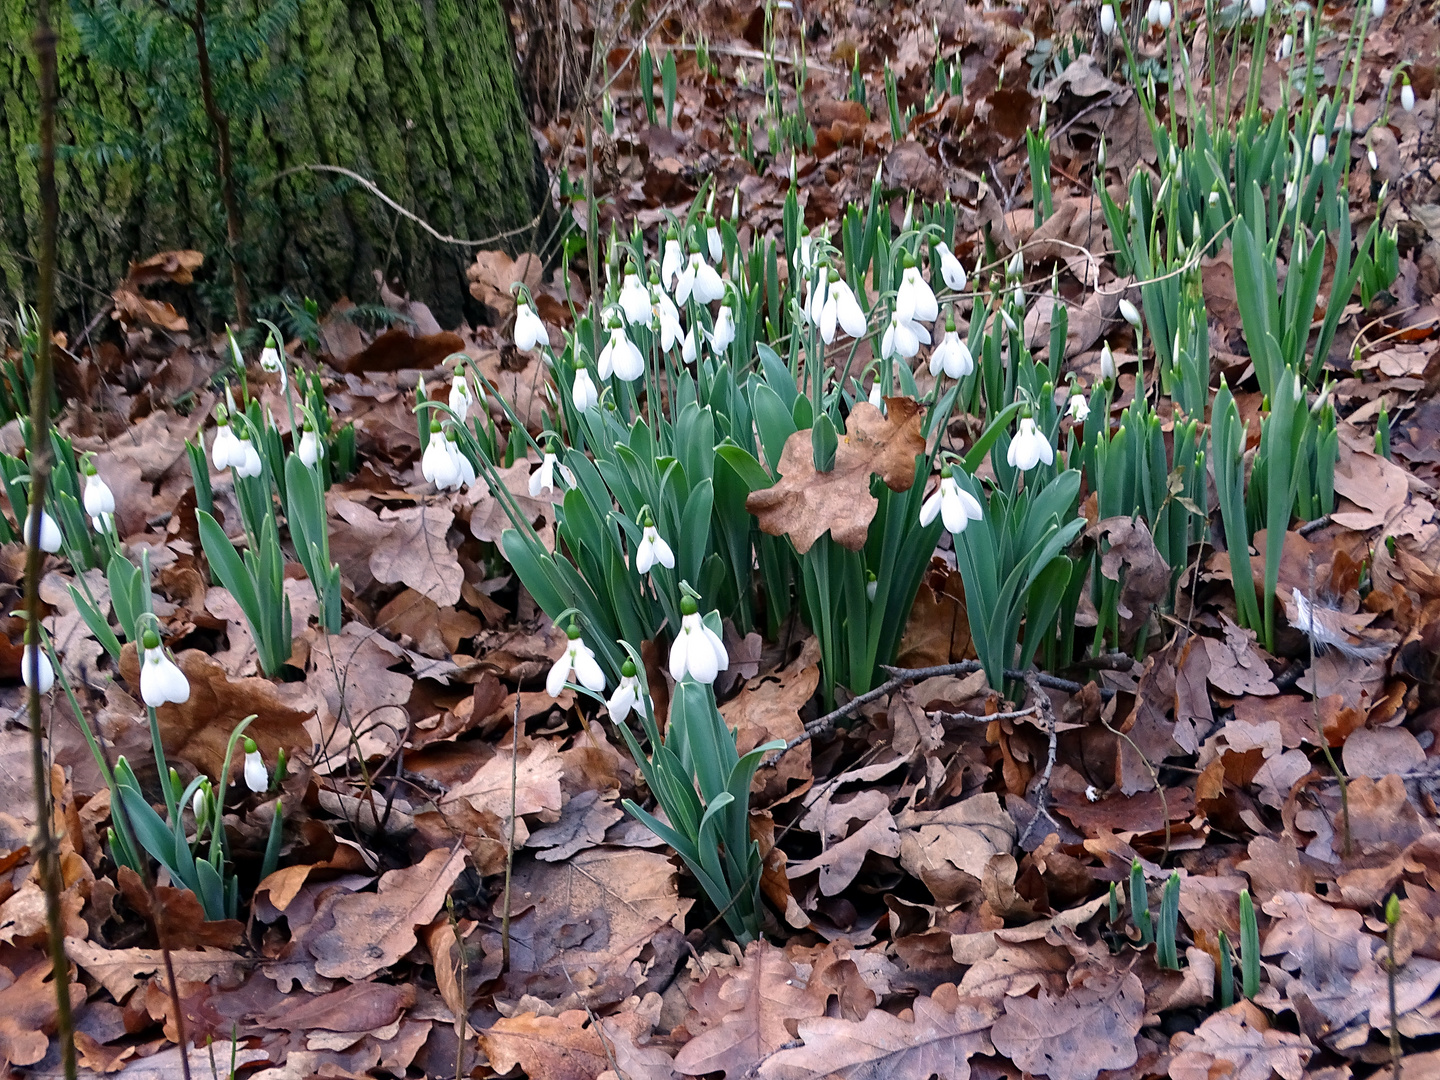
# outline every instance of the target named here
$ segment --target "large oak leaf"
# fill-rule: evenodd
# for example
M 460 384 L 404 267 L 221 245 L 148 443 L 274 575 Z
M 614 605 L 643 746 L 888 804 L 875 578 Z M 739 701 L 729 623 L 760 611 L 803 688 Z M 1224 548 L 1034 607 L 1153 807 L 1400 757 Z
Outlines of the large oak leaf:
M 1124 1069 L 1137 1062 L 1136 1040 L 1144 1014 L 1145 990 L 1135 973 L 1094 977 L 1088 984 L 1070 988 L 1064 995 L 1055 998 L 1042 988 L 1038 997 L 1018 996 L 1006 1000 L 1005 1011 L 990 1033 L 996 1049 L 1028 1074 L 1049 1076 L 1050 1080 L 1095 1080 L 1102 1070 Z
M 775 536 L 788 535 L 798 553 L 805 554 L 827 530 L 839 544 L 856 551 L 865 545 L 869 526 L 878 508 L 878 501 L 870 492 L 870 477 L 875 473 L 894 491 L 907 491 L 915 481 L 915 457 L 924 452 L 925 442 L 921 432 L 921 406 L 910 398 L 886 398 L 888 416 L 867 402 L 858 403 L 849 415 L 831 472 L 819 473 L 814 468 L 810 429 L 797 431 L 787 439 L 777 471 L 783 479 L 770 488 L 750 493 L 746 508 L 757 517 L 763 532 Z

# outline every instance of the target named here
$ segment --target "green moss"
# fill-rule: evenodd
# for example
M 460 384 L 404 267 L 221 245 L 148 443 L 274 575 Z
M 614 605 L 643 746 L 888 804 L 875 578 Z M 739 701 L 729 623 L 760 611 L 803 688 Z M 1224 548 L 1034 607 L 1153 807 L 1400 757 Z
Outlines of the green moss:
M 243 260 L 255 297 L 288 288 L 328 304 L 341 297 L 372 298 L 377 268 L 432 305 L 443 324 L 458 321 L 467 298 L 463 272 L 475 249 L 443 245 L 352 183 L 332 174 L 301 172 L 275 178 L 298 164 L 336 164 L 365 176 L 441 233 L 483 239 L 530 220 L 543 195 L 543 177 L 519 95 L 507 22 L 498 0 L 300 0 L 292 22 L 244 72 L 249 91 L 263 91 L 277 72 L 293 68 L 299 79 L 281 107 L 233 126 L 244 226 Z M 197 247 L 211 256 L 194 293 L 222 310 L 228 302 L 228 273 L 223 269 L 224 231 L 209 144 L 191 153 L 178 140 L 147 146 L 130 160 L 97 160 L 94 151 L 106 127 L 140 135 L 156 126 L 158 113 L 150 88 L 82 54 L 71 11 L 61 7 L 58 30 L 61 91 L 60 142 L 66 149 L 57 174 L 62 210 L 60 249 L 62 308 L 92 311 L 133 260 L 171 248 Z M 0 314 L 34 289 L 32 254 L 37 230 L 34 153 L 37 99 L 29 40 L 33 24 L 32 0 L 0 0 L 0 298 Z M 186 87 L 196 129 L 205 130 L 197 87 Z

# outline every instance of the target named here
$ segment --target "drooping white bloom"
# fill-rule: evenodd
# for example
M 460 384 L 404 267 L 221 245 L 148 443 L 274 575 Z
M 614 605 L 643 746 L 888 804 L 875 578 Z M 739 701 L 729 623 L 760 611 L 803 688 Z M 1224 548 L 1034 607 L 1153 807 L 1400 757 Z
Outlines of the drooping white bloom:
M 619 305 L 629 325 L 650 324 L 652 304 L 649 289 L 643 284 L 638 274 L 632 267 L 625 275 L 618 300 Z
M 707 221 L 707 245 L 711 262 L 718 264 L 722 262 L 724 250 L 722 237 L 713 217 L 709 217 Z
M 837 326 L 851 337 L 858 338 L 863 337 L 866 331 L 865 315 L 848 284 L 835 271 L 827 275 L 821 274 L 812 293 L 810 307 L 810 319 L 818 326 L 822 340 L 828 345 L 834 342 Z
M 730 306 L 726 304 L 719 309 L 713 330 L 710 336 L 710 344 L 716 354 L 722 354 L 735 339 L 736 331 L 733 312 Z
M 1007 461 L 1013 467 L 1019 468 L 1023 472 L 1028 471 L 1041 462 L 1047 465 L 1053 464 L 1054 452 L 1049 440 L 1039 431 L 1033 418 L 1024 416 L 1019 423 L 1018 430 L 1011 442 L 1007 455 Z
M 623 723 L 630 713 L 638 709 L 641 698 L 641 689 L 633 662 L 627 659 L 621 667 L 621 678 L 614 692 L 606 703 L 613 723 Z
M 1141 316 L 1135 305 L 1127 299 L 1122 297 L 1119 301 L 1119 309 L 1122 316 L 1132 327 L 1139 329 L 1141 325 Z
M 476 475 L 474 468 L 469 459 L 459 447 L 458 440 L 455 431 L 449 430 L 444 441 L 444 449 L 451 462 L 453 473 L 448 484 L 442 486 L 450 489 L 459 490 L 475 483 Z
M 939 486 L 922 504 L 920 519 L 922 527 L 929 526 L 939 514 L 946 530 L 954 534 L 962 533 L 968 526 L 970 520 L 982 520 L 983 509 L 977 499 L 957 483 L 950 466 L 941 469 Z
M 1314 136 L 1311 146 L 1312 163 L 1317 167 L 1325 161 L 1328 151 L 1328 140 L 1323 132 L 1319 132 Z
M 260 354 L 259 365 L 262 370 L 269 373 L 282 372 L 283 366 L 278 351 L 274 345 L 267 343 Z
M 206 794 L 203 787 L 197 787 L 192 797 L 192 811 L 196 821 L 198 829 L 203 829 L 207 820 L 208 808 Z
M 1168 27 L 1170 20 L 1169 3 L 1164 0 L 1150 0 L 1145 17 L 1148 25 L 1152 31 L 1158 29 L 1162 30 Z
M 1107 341 L 1102 348 L 1099 365 L 1101 379 L 1108 381 L 1116 379 L 1117 369 L 1113 354 Z
M 144 636 L 143 643 L 145 647 L 140 681 L 142 699 L 148 707 L 157 708 L 168 702 L 179 704 L 186 702 L 190 695 L 190 686 L 184 674 L 168 656 L 160 645 L 158 635 L 149 630 Z
M 638 348 L 626 335 L 622 327 L 612 326 L 609 341 L 602 350 L 597 363 L 598 372 L 601 378 L 608 378 L 613 374 L 622 381 L 629 382 L 638 378 L 644 373 L 644 359 Z
M 894 312 L 882 339 L 882 357 L 887 359 L 897 355 L 908 359 L 916 355 L 922 340 L 921 336 L 922 332 L 928 342 L 928 332 L 917 323 L 903 319 L 898 312 Z
M 687 364 L 694 363 L 698 355 L 698 338 L 696 325 L 692 324 L 683 341 L 681 354 L 683 362 Z
M 1370 148 L 1367 152 L 1367 161 L 1372 172 L 1378 170 L 1378 158 L 1374 149 Z
M 1401 86 L 1400 99 L 1402 107 L 1406 112 L 1412 112 L 1415 107 L 1415 94 L 1412 86 L 1408 79 Z
M 447 442 L 438 423 L 432 423 L 431 432 L 422 457 L 422 474 L 425 480 L 442 489 L 453 487 L 459 481 L 458 466 L 448 448 Z
M 1102 4 L 1100 15 L 1100 27 L 1103 34 L 1107 37 L 1113 35 L 1116 28 L 1116 22 L 1113 8 L 1110 3 L 1106 2 Z
M 244 459 L 243 450 L 238 449 L 238 440 L 229 422 L 222 422 L 217 425 L 216 433 L 211 448 L 211 465 L 218 471 L 222 471 L 234 465 L 242 464 Z
M 697 303 L 704 305 L 722 298 L 724 294 L 724 284 L 717 271 L 705 261 L 699 250 L 692 252 L 677 281 L 676 300 L 683 305 L 693 295 Z
M 232 463 L 235 455 L 240 456 L 240 461 L 234 464 L 237 476 L 244 478 L 251 478 L 258 477 L 262 471 L 262 461 L 258 452 L 248 437 L 237 439 L 237 448 L 232 454 Z
M 651 286 L 651 303 L 648 310 L 651 328 L 657 328 L 661 336 L 661 350 L 668 352 L 682 337 L 683 332 L 679 320 L 678 312 L 674 304 L 657 282 Z
M 517 305 L 514 338 L 515 345 L 521 351 L 527 352 L 533 350 L 537 344 L 548 344 L 548 332 L 538 315 L 528 302 L 522 301 Z
M 1171 24 L 1173 15 L 1171 3 L 1167 0 L 1160 0 L 1158 7 L 1158 16 L 1160 29 L 1167 31 Z
M 602 692 L 605 686 L 605 678 L 593 652 L 583 640 L 578 629 L 572 624 L 568 632 L 568 640 L 565 650 L 552 666 L 546 680 L 546 689 L 551 697 L 559 697 L 572 673 L 579 684 L 592 692 Z
M 1387 0 L 1371 0 L 1371 17 L 1377 20 L 1382 19 L 1386 11 Z
M 556 453 L 546 452 L 539 467 L 529 477 L 529 492 L 532 497 L 538 497 L 543 493 L 553 492 L 555 485 L 554 476 L 557 463 Z
M 673 569 L 675 565 L 674 555 L 669 545 L 659 534 L 652 522 L 644 526 L 641 540 L 636 550 L 636 569 L 641 574 L 647 574 L 657 564 L 667 569 Z
M 881 389 L 881 383 L 878 377 L 873 382 L 868 397 L 868 403 L 878 410 L 884 411 L 884 400 Z
M 36 689 L 42 695 L 50 691 L 54 683 L 54 670 L 46 652 L 34 644 L 26 644 L 22 660 L 22 681 L 26 687 Z M 37 665 L 38 682 L 32 683 L 32 666 Z
M 938 376 L 942 370 L 946 376 L 952 379 L 962 378 L 972 373 L 974 369 L 974 360 L 967 343 L 963 340 L 952 325 L 941 341 L 932 351 L 930 358 L 930 374 Z
M 866 590 L 867 600 L 871 602 L 875 601 L 878 591 L 878 580 L 876 576 L 873 572 L 868 572 L 867 577 Z
M 304 465 L 313 468 L 323 454 L 323 447 L 318 438 L 316 432 L 309 427 L 305 427 L 302 432 L 297 454 Z
M 682 625 L 670 650 L 669 663 L 670 673 L 677 683 L 688 675 L 699 682 L 708 684 L 714 681 L 719 671 L 728 668 L 728 654 L 720 638 L 703 622 L 693 599 L 686 597 L 681 601 Z
M 968 276 L 963 266 L 947 244 L 939 244 L 936 249 L 939 254 L 942 278 L 948 288 L 958 292 L 964 290 L 968 282 Z
M 1067 406 L 1067 413 L 1072 420 L 1077 423 L 1084 423 L 1088 417 L 1090 410 L 1087 400 L 1077 388 L 1070 396 Z
M 665 242 L 660 272 L 661 281 L 667 290 L 673 290 L 677 279 L 685 262 L 684 254 L 676 232 L 672 228 Z
M 1252 17 L 1258 19 L 1264 16 L 1266 10 L 1267 4 L 1266 0 L 1249 0 L 1249 10 Z
M 269 780 L 268 771 L 254 739 L 246 738 L 244 743 L 245 755 L 243 774 L 247 788 L 253 793 L 263 794 L 269 789 Z
M 917 266 L 911 264 L 904 269 L 896 298 L 896 313 L 901 319 L 913 322 L 917 321 L 932 322 L 938 317 L 938 304 L 929 283 L 925 281 Z
M 457 370 L 449 392 L 448 403 L 457 420 L 463 424 L 467 419 L 472 397 L 467 377 L 462 366 Z
M 48 553 L 57 553 L 63 545 L 63 535 L 57 523 L 43 508 L 38 508 L 31 505 L 27 515 L 27 529 L 26 534 L 27 542 L 37 543 L 41 551 Z
M 578 410 L 585 411 L 595 406 L 598 402 L 598 391 L 586 367 L 580 367 L 576 370 L 571 390 L 573 403 Z
M 807 228 L 799 238 L 797 245 L 797 261 L 801 276 L 807 276 L 813 272 L 815 268 L 814 260 L 812 254 L 812 239 Z
M 1283 36 L 1276 50 L 1276 57 L 1277 61 L 1283 61 L 1289 58 L 1293 54 L 1294 41 L 1293 34 L 1288 33 Z
M 87 472 L 83 496 L 83 503 L 86 514 L 90 516 L 97 531 L 101 532 L 104 516 L 115 512 L 115 502 L 113 492 L 91 465 Z

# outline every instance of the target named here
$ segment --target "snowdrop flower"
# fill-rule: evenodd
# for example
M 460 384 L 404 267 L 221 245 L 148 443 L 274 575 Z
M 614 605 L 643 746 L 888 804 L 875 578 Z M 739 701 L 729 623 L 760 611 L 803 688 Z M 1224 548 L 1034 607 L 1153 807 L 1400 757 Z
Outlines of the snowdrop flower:
M 1400 93 L 1400 101 L 1403 109 L 1407 112 L 1412 112 L 1415 107 L 1415 94 L 1412 86 L 1407 76 L 1402 85 Z
M 866 590 L 867 600 L 873 603 L 876 598 L 878 590 L 878 581 L 877 577 L 873 571 L 867 571 L 867 575 Z
M 54 683 L 54 671 L 47 654 L 37 644 L 27 644 L 24 649 L 22 664 L 22 681 L 27 688 L 35 689 L 42 695 L 49 692 Z M 32 667 L 36 667 L 37 682 L 31 683 Z
M 57 523 L 44 509 L 30 505 L 27 516 L 27 543 L 36 542 L 41 550 L 47 553 L 57 553 L 63 545 L 63 535 Z
M 897 355 L 908 359 L 916 355 L 922 340 L 929 342 L 929 335 L 922 325 L 903 319 L 898 311 L 892 314 L 890 322 L 882 338 L 882 357 L 887 359 Z
M 252 793 L 263 794 L 269 789 L 269 775 L 255 740 L 247 736 L 243 745 L 245 753 L 243 773 L 246 786 Z
M 868 403 L 878 410 L 884 412 L 885 408 L 883 394 L 882 396 L 880 379 L 878 375 L 873 382 L 868 397 Z
M 598 402 L 598 391 L 586 367 L 577 367 L 571 389 L 572 399 L 576 409 L 583 412 L 595 406 Z
M 319 459 L 323 454 L 323 447 L 318 438 L 316 433 L 307 421 L 302 428 L 302 433 L 297 452 L 302 463 L 308 467 L 315 467 Z
M 86 514 L 90 516 L 93 526 L 97 532 L 104 531 L 105 523 L 115 510 L 115 502 L 113 492 L 98 474 L 94 464 L 87 463 L 85 471 L 86 475 L 83 497 L 83 503 Z
M 585 688 L 597 693 L 605 689 L 605 677 L 592 651 L 585 643 L 577 626 L 572 622 L 567 632 L 568 641 L 564 652 L 551 668 L 546 680 L 546 690 L 552 698 L 559 697 L 573 672 L 576 681 Z
M 262 469 L 262 461 L 257 450 L 247 436 L 237 439 L 236 449 L 232 453 L 232 463 L 238 476 L 244 478 L 252 478 L 260 476 Z M 234 461 L 237 454 L 240 460 Z
M 1367 152 L 1367 160 L 1372 172 L 1378 170 L 1378 158 L 1374 149 L 1370 148 Z
M 469 459 L 459 447 L 457 433 L 452 429 L 446 432 L 445 449 L 452 462 L 454 469 L 454 478 L 448 487 L 457 490 L 471 486 L 476 482 L 476 472 Z
M 1285 191 L 1285 205 L 1288 210 L 1294 209 L 1298 198 L 1296 186 L 1293 181 L 1287 181 Z
M 974 369 L 974 360 L 966 342 L 959 337 L 952 314 L 947 320 L 946 333 L 941 341 L 931 352 L 929 369 L 932 376 L 937 376 L 943 371 L 946 376 L 952 379 L 959 379 L 972 373 Z
M 157 633 L 153 630 L 146 630 L 142 636 L 142 644 L 144 652 L 140 679 L 141 697 L 148 707 L 157 708 L 168 702 L 182 704 L 190 698 L 190 687 L 186 677 L 176 664 L 166 655 Z
M 1017 281 L 1023 276 L 1024 264 L 1022 251 L 1017 250 L 1007 264 L 1007 277 Z
M 1112 381 L 1116 378 L 1117 370 L 1113 354 L 1107 341 L 1103 346 L 1099 362 L 1100 378 L 1105 381 Z
M 523 352 L 531 351 L 539 344 L 548 344 L 548 333 L 542 321 L 528 302 L 521 301 L 517 306 L 514 330 L 514 341 L 517 348 Z
M 651 314 L 651 299 L 649 291 L 642 282 L 635 267 L 632 263 L 624 277 L 618 300 L 619 305 L 625 316 L 626 321 L 631 325 L 649 323 Z
M 641 698 L 641 691 L 634 662 L 628 659 L 621 666 L 621 678 L 615 691 L 606 704 L 613 722 L 622 724 L 632 711 L 638 711 Z
M 693 295 L 697 303 L 704 305 L 724 297 L 724 284 L 717 271 L 705 261 L 698 249 L 692 252 L 677 281 L 676 300 L 683 305 Z
M 711 262 L 718 264 L 722 262 L 724 252 L 723 241 L 715 219 L 712 215 L 706 215 L 707 230 L 706 234 L 708 250 Z
M 1292 34 L 1286 33 L 1283 37 L 1276 51 L 1276 61 L 1283 61 L 1289 58 L 1293 54 L 1294 39 Z
M 710 339 L 711 347 L 716 354 L 722 354 L 736 338 L 736 329 L 732 310 L 728 303 L 720 307 Z
M 821 274 L 812 293 L 809 308 L 810 320 L 818 326 L 822 340 L 828 345 L 834 341 L 837 326 L 851 337 L 858 338 L 863 337 L 866 331 L 866 319 L 851 289 L 834 269 Z
M 431 423 L 430 434 L 422 458 L 422 474 L 425 480 L 442 489 L 451 488 L 458 480 L 458 467 L 448 449 L 447 440 L 443 437 L 441 424 L 437 421 Z
M 701 683 L 713 683 L 719 671 L 728 668 L 728 654 L 720 638 L 701 620 L 695 600 L 688 595 L 681 599 L 682 625 L 670 650 L 669 667 L 672 677 L 678 683 L 688 675 Z
M 965 289 L 968 281 L 968 277 L 964 267 L 946 244 L 939 244 L 936 249 L 939 254 L 942 278 L 949 289 L 959 292 Z
M 611 324 L 610 340 L 602 350 L 598 360 L 597 368 L 601 378 L 608 378 L 612 375 L 626 382 L 634 381 L 644 373 L 644 359 L 637 346 L 629 340 L 621 326 L 617 324 Z
M 1152 30 L 1163 30 L 1168 29 L 1172 18 L 1171 4 L 1167 0 L 1150 0 L 1146 13 L 1146 22 Z
M 677 279 L 684 264 L 685 258 L 676 230 L 672 227 L 666 237 L 660 272 L 660 280 L 667 290 L 673 290 Z
M 808 227 L 804 227 L 797 243 L 797 264 L 802 277 L 811 275 L 815 268 L 812 252 L 812 240 Z
M 947 531 L 956 534 L 964 532 L 970 520 L 982 520 L 983 509 L 977 499 L 959 485 L 954 476 L 953 469 L 947 465 L 941 469 L 939 486 L 922 504 L 920 519 L 921 527 L 928 527 L 939 514 Z
M 1102 172 L 1106 169 L 1107 155 L 1107 145 L 1104 137 L 1102 134 L 1096 157 L 1097 166 Z
M 198 830 L 203 830 L 208 822 L 208 797 L 210 793 L 208 782 L 203 781 L 196 789 L 192 798 L 192 810 Z
M 1054 453 L 1048 439 L 1038 431 L 1034 418 L 1026 416 L 1020 420 L 1018 430 L 1011 442 L 1007 455 L 1008 464 L 1025 472 L 1042 462 L 1047 465 L 1053 464 Z
M 1114 34 L 1116 27 L 1116 21 L 1114 11 L 1112 6 L 1108 1 L 1102 4 L 1100 15 L 1100 27 L 1103 34 L 1108 37 Z
M 223 408 L 218 411 L 216 432 L 211 449 L 211 465 L 218 471 L 222 471 L 236 464 L 242 464 L 244 458 L 243 451 L 238 449 L 238 441 L 228 420 L 225 410 Z
M 467 419 L 472 397 L 463 365 L 459 365 L 456 369 L 455 376 L 449 392 L 448 403 L 457 420 L 463 424 Z
M 652 328 L 657 328 L 661 336 L 661 346 L 663 351 L 669 352 L 681 338 L 683 333 L 679 320 L 678 312 L 670 298 L 660 286 L 657 278 L 652 284 L 650 291 L 649 319 Z
M 1265 13 L 1267 5 L 1266 0 L 1249 0 L 1249 9 L 1252 17 L 1258 19 L 1263 17 Z
M 1084 423 L 1088 417 L 1090 410 L 1086 398 L 1076 387 L 1070 396 L 1067 406 L 1067 414 L 1076 423 Z
M 652 519 L 647 514 L 642 533 L 642 538 L 636 550 L 636 568 L 641 575 L 648 574 L 656 564 L 668 569 L 673 569 L 675 565 L 674 555 L 669 545 L 659 534 Z
M 1141 326 L 1141 317 L 1139 312 L 1135 305 L 1127 299 L 1122 297 L 1119 302 L 1119 310 L 1125 321 L 1138 330 Z
M 1382 19 L 1386 11 L 1387 4 L 1386 0 L 1371 0 L 1371 16 L 1377 20 Z
M 1324 132 L 1315 134 L 1311 147 L 1311 155 L 1313 164 L 1318 167 L 1325 161 L 1328 150 L 1328 142 Z
M 262 370 L 269 373 L 274 373 L 283 371 L 283 365 L 277 349 L 271 338 L 262 350 L 259 360 L 259 365 Z
M 529 490 L 532 497 L 538 497 L 543 492 L 553 492 L 555 488 L 555 475 L 557 467 L 557 457 L 553 440 L 544 455 L 541 464 L 529 479 Z M 559 470 L 561 476 L 567 483 L 573 480 L 566 466 L 560 465 Z
M 916 321 L 933 322 L 938 316 L 938 305 L 932 289 L 922 276 L 912 256 L 908 257 L 896 298 L 896 313 L 903 320 L 912 322 Z
M 694 363 L 698 355 L 698 342 L 696 325 L 692 324 L 683 341 L 681 353 L 683 362 L 687 364 Z

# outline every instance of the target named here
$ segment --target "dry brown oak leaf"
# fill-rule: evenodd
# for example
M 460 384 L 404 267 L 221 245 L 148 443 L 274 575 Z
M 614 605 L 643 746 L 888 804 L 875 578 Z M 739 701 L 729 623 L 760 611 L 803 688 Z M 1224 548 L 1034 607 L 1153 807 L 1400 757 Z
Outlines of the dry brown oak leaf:
M 50 963 L 36 963 L 17 978 L 6 968 L 0 966 L 0 1069 L 7 1065 L 22 1066 L 36 1063 L 44 1057 L 49 1043 L 48 1035 L 55 1030 L 57 1007 L 56 991 L 48 977 L 52 969 Z M 78 982 L 70 984 L 71 1009 L 77 1009 L 84 1004 L 86 997 L 85 985 Z
M 518 1063 L 529 1080 L 590 1080 L 611 1067 L 605 1046 L 594 1028 L 587 1026 L 587 1012 L 580 1010 L 570 1010 L 553 1017 L 544 1017 L 531 1013 L 500 1019 L 491 1027 L 480 1033 L 479 1040 L 493 1070 L 500 1075 L 510 1072 Z
M 451 850 L 433 849 L 418 864 L 382 874 L 376 893 L 357 893 L 342 897 L 334 904 L 335 926 L 308 944 L 316 960 L 316 972 L 326 977 L 358 981 L 394 963 L 417 944 L 415 927 L 429 924 L 443 904 L 448 891 L 465 866 L 466 850 L 459 846 Z
M 856 552 L 863 547 L 879 503 L 870 491 L 870 475 L 877 474 L 892 491 L 906 491 L 914 484 L 916 456 L 924 452 L 926 442 L 921 434 L 921 407 L 913 399 L 886 398 L 888 416 L 867 402 L 858 403 L 847 419 L 845 434 L 840 439 L 832 471 L 818 474 L 814 466 L 810 429 L 798 430 L 787 439 L 777 471 L 782 479 L 770 488 L 752 492 L 747 499 L 747 509 L 756 516 L 764 533 L 776 536 L 788 535 L 798 553 L 805 554 L 827 530 L 840 545 Z
M 739 1078 L 792 1039 L 786 1022 L 824 1016 L 829 991 L 810 988 L 791 961 L 780 950 L 762 940 L 748 945 L 743 962 L 718 990 L 718 1003 L 726 1007 L 717 1024 L 700 1033 L 678 1052 L 675 1063 L 676 1071 L 693 1075 L 721 1072 L 728 1078 Z
M 1063 996 L 1053 997 L 1041 987 L 1038 998 L 1023 996 L 1006 1000 L 1006 1013 L 995 1024 L 990 1035 L 997 1051 L 1027 1073 L 1047 1076 L 1052 1080 L 1095 1080 L 1101 1071 L 1127 1068 L 1138 1060 L 1136 1040 L 1144 1016 L 1145 990 L 1134 972 L 1123 975 L 1106 974 L 1093 977 L 1088 983 L 1070 988 Z
M 1175 1055 L 1170 1064 L 1170 1076 L 1175 1080 L 1207 1080 L 1211 1077 L 1223 1076 L 1230 1080 L 1269 1080 L 1272 1072 L 1285 1080 L 1299 1080 L 1314 1047 L 1305 1036 L 1268 1028 L 1262 1011 L 1248 1003 L 1242 1002 L 1207 1018 L 1194 1033 L 1179 1032 L 1171 1038 L 1171 1048 Z
M 780 1051 L 763 1063 L 758 1073 L 765 1080 L 804 1080 L 827 1076 L 858 1080 L 879 1076 L 891 1080 L 926 1080 L 933 1075 L 943 1080 L 966 1080 L 970 1075 L 969 1056 L 993 1052 L 987 1031 L 997 1018 L 998 1005 L 984 999 L 960 996 L 953 984 L 944 984 L 931 996 L 918 998 L 913 1005 L 913 1020 L 906 1020 L 876 1008 L 859 1021 L 823 1017 L 799 1021 L 798 1032 L 805 1046 Z

